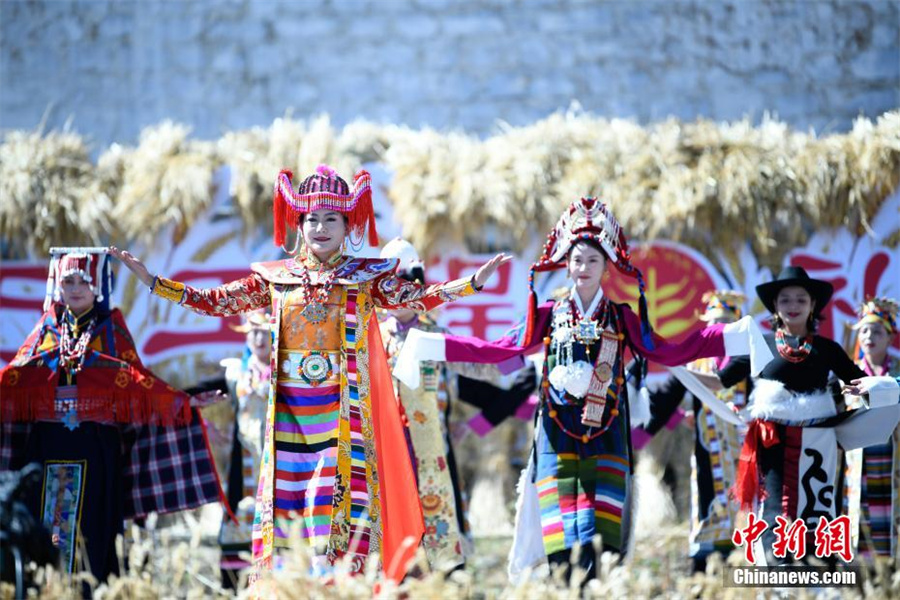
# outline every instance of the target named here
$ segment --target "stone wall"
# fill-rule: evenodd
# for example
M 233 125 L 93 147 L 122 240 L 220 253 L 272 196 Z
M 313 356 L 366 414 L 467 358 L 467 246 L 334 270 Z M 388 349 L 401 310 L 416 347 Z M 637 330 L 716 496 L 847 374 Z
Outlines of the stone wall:
M 8 0 L 0 3 L 0 128 L 34 128 L 44 117 L 54 128 L 68 121 L 99 144 L 135 141 L 142 127 L 170 118 L 191 125 L 199 138 L 213 138 L 227 130 L 267 124 L 287 111 L 301 117 L 328 112 L 339 125 L 356 118 L 490 133 L 499 119 L 519 126 L 575 102 L 597 114 L 649 122 L 672 116 L 683 118 L 737 119 L 747 114 L 757 120 L 768 110 L 796 127 L 828 131 L 846 130 L 858 114 L 875 116 L 900 104 L 900 0 L 837 1 L 661 0 L 604 2 L 531 0 L 339 0 L 40 1 Z

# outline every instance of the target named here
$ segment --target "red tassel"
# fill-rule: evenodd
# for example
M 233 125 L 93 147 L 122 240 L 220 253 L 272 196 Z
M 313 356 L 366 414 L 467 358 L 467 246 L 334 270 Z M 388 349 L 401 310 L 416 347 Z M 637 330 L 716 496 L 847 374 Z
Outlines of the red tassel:
M 150 411 L 150 408 L 146 402 L 137 402 L 133 405 L 140 411 L 140 422 L 145 423 L 150 423 L 152 415 Z
M 750 423 L 740 455 L 738 472 L 735 483 L 731 491 L 733 498 L 739 502 L 741 509 L 746 511 L 753 510 L 753 505 L 758 499 L 762 499 L 758 461 L 759 443 L 768 448 L 779 442 L 776 425 L 766 421 L 755 420 Z
M 182 404 L 180 415 L 180 421 L 178 424 L 182 425 L 186 425 L 190 424 L 192 418 L 190 402 L 185 400 Z
M 116 420 L 121 421 L 125 417 L 125 413 L 127 408 L 120 394 L 116 394 L 113 399 L 112 404 Z
M 376 222 L 372 198 L 371 190 L 369 190 L 364 194 L 366 205 L 365 209 L 367 213 L 368 227 L 368 242 L 371 247 L 378 247 L 379 241 L 376 226 Z
M 276 189 L 273 199 L 273 220 L 274 224 L 273 233 L 273 241 L 275 246 L 283 246 L 285 240 L 286 230 L 285 223 L 286 217 L 285 212 L 286 204 L 280 192 Z
M 36 405 L 31 406 L 31 418 L 35 420 L 52 420 L 55 416 L 55 394 L 50 396 L 42 395 Z
M 280 247 L 284 245 L 286 235 L 288 204 L 282 193 L 283 176 L 286 176 L 288 185 L 292 186 L 292 182 L 293 172 L 287 169 L 282 169 L 277 177 L 273 193 L 273 219 L 274 223 L 273 240 L 275 245 Z
M 372 196 L 370 173 L 365 170 L 359 170 L 354 177 L 353 195 L 357 198 L 356 206 L 348 218 L 350 231 L 353 237 L 361 240 L 366 229 L 368 229 L 368 242 L 370 246 L 377 247 L 378 241 Z
M 55 415 L 55 388 L 48 388 L 44 390 L 4 390 L 0 412 L 0 422 L 31 422 L 44 419 L 52 419 Z
M 524 340 L 521 347 L 528 348 L 533 344 L 534 328 L 534 324 L 537 317 L 537 297 L 535 292 L 532 289 L 529 293 L 528 305 L 526 317 L 526 326 Z

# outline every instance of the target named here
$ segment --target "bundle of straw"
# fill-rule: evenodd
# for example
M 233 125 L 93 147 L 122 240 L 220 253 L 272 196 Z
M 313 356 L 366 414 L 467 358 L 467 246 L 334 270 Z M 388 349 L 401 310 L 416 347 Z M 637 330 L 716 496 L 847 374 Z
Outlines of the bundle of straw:
M 3 255 L 9 257 L 23 257 L 33 253 L 45 254 L 51 245 L 93 245 L 100 242 L 111 229 L 109 218 L 113 205 L 114 187 L 90 161 L 88 148 L 82 137 L 67 130 L 44 134 L 40 129 L 34 132 L 12 131 L 4 135 L 0 150 L 0 234 L 3 242 Z
M 501 249 L 521 252 L 543 238 L 567 204 L 579 196 L 596 195 L 609 204 L 633 239 L 664 237 L 688 244 L 711 256 L 722 252 L 736 264 L 737 251 L 747 242 L 762 266 L 777 267 L 792 248 L 803 245 L 814 231 L 843 225 L 860 236 L 868 231 L 872 219 L 900 181 L 900 112 L 888 112 L 873 122 L 859 118 L 850 132 L 822 137 L 796 131 L 767 116 L 756 127 L 747 120 L 731 123 L 663 121 L 645 127 L 629 121 L 601 118 L 573 108 L 519 128 L 500 124 L 496 133 L 485 139 L 465 134 L 356 121 L 338 131 L 326 114 L 305 122 L 285 115 L 267 127 L 226 133 L 218 142 L 190 141 L 188 127 L 167 122 L 144 131 L 137 148 L 110 147 L 93 166 L 81 138 L 68 132 L 10 132 L 0 146 L 0 229 L 6 257 L 43 250 L 51 244 L 92 243 L 107 235 L 118 241 L 153 238 L 172 224 L 178 240 L 211 203 L 214 170 L 223 164 L 232 167 L 231 196 L 248 232 L 271 228 L 271 185 L 279 169 L 292 168 L 299 177 L 326 162 L 348 177 L 364 163 L 380 161 L 394 173 L 388 194 L 404 233 L 427 257 L 460 243 L 473 251 Z M 879 242 L 888 244 L 900 242 L 900 229 Z
M 138 147 L 124 151 L 121 160 L 121 183 L 115 203 L 113 218 L 120 238 L 149 242 L 168 226 L 175 225 L 175 241 L 182 239 L 201 212 L 210 205 L 213 195 L 213 174 L 219 163 L 212 143 L 188 140 L 189 128 L 166 120 L 160 125 L 143 130 Z

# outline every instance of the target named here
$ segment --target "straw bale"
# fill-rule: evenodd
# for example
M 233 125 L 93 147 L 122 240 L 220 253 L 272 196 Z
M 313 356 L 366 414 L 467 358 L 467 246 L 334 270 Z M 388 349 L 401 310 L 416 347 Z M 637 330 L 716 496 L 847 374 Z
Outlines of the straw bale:
M 484 139 L 458 131 L 440 131 L 356 121 L 338 130 L 325 114 L 306 121 L 284 116 L 267 127 L 230 132 L 214 143 L 191 140 L 188 127 L 167 122 L 143 131 L 137 148 L 109 147 L 93 166 L 82 138 L 68 132 L 9 132 L 0 145 L 0 228 L 6 256 L 40 251 L 53 243 L 92 242 L 109 235 L 115 240 L 151 239 L 173 224 L 178 240 L 212 201 L 213 173 L 220 165 L 230 165 L 232 205 L 245 224 L 245 232 L 271 228 L 271 185 L 279 169 L 291 168 L 298 179 L 324 161 L 348 177 L 363 164 L 380 161 L 394 174 L 387 193 L 404 233 L 427 257 L 461 244 L 476 252 L 500 249 L 521 252 L 543 238 L 571 199 L 594 194 L 610 204 L 631 238 L 647 240 L 663 237 L 685 243 L 709 255 L 720 253 L 734 265 L 740 247 L 747 242 L 762 266 L 778 267 L 786 253 L 823 228 L 845 226 L 858 235 L 869 233 L 871 220 L 900 182 L 900 111 L 888 112 L 874 121 L 859 118 L 850 132 L 819 137 L 812 132 L 799 132 L 766 115 L 757 126 L 746 119 L 731 123 L 665 121 L 643 126 L 627 120 L 598 118 L 575 107 L 519 128 L 501 123 L 494 134 Z
M 121 169 L 121 185 L 114 205 L 113 216 L 120 237 L 128 240 L 151 241 L 168 227 L 174 226 L 175 241 L 180 240 L 203 210 L 209 207 L 213 197 L 213 175 L 219 164 L 212 143 L 190 140 L 188 127 L 167 120 L 157 126 L 145 129 L 136 148 L 124 150 Z
M 4 257 L 23 257 L 31 253 L 45 253 L 51 245 L 90 245 L 99 242 L 110 229 L 108 216 L 112 209 L 111 188 L 105 174 L 106 164 L 100 170 L 91 163 L 87 144 L 81 136 L 69 131 L 44 132 L 39 129 L 33 132 L 11 131 L 6 133 L 0 146 L 0 236 L 2 240 Z

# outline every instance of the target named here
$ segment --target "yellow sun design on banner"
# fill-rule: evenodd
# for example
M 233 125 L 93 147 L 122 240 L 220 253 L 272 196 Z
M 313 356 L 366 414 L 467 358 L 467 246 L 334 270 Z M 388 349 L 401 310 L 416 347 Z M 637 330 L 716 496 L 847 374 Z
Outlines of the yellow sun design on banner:
M 678 341 L 691 332 L 705 325 L 696 318 L 703 307 L 702 296 L 705 292 L 715 288 L 713 276 L 694 258 L 674 247 L 666 245 L 649 244 L 634 252 L 632 261 L 643 273 L 646 287 L 645 293 L 651 325 L 656 333 L 672 341 Z M 612 267 L 602 286 L 614 301 L 629 303 L 637 313 L 639 290 L 636 280 L 626 276 Z

